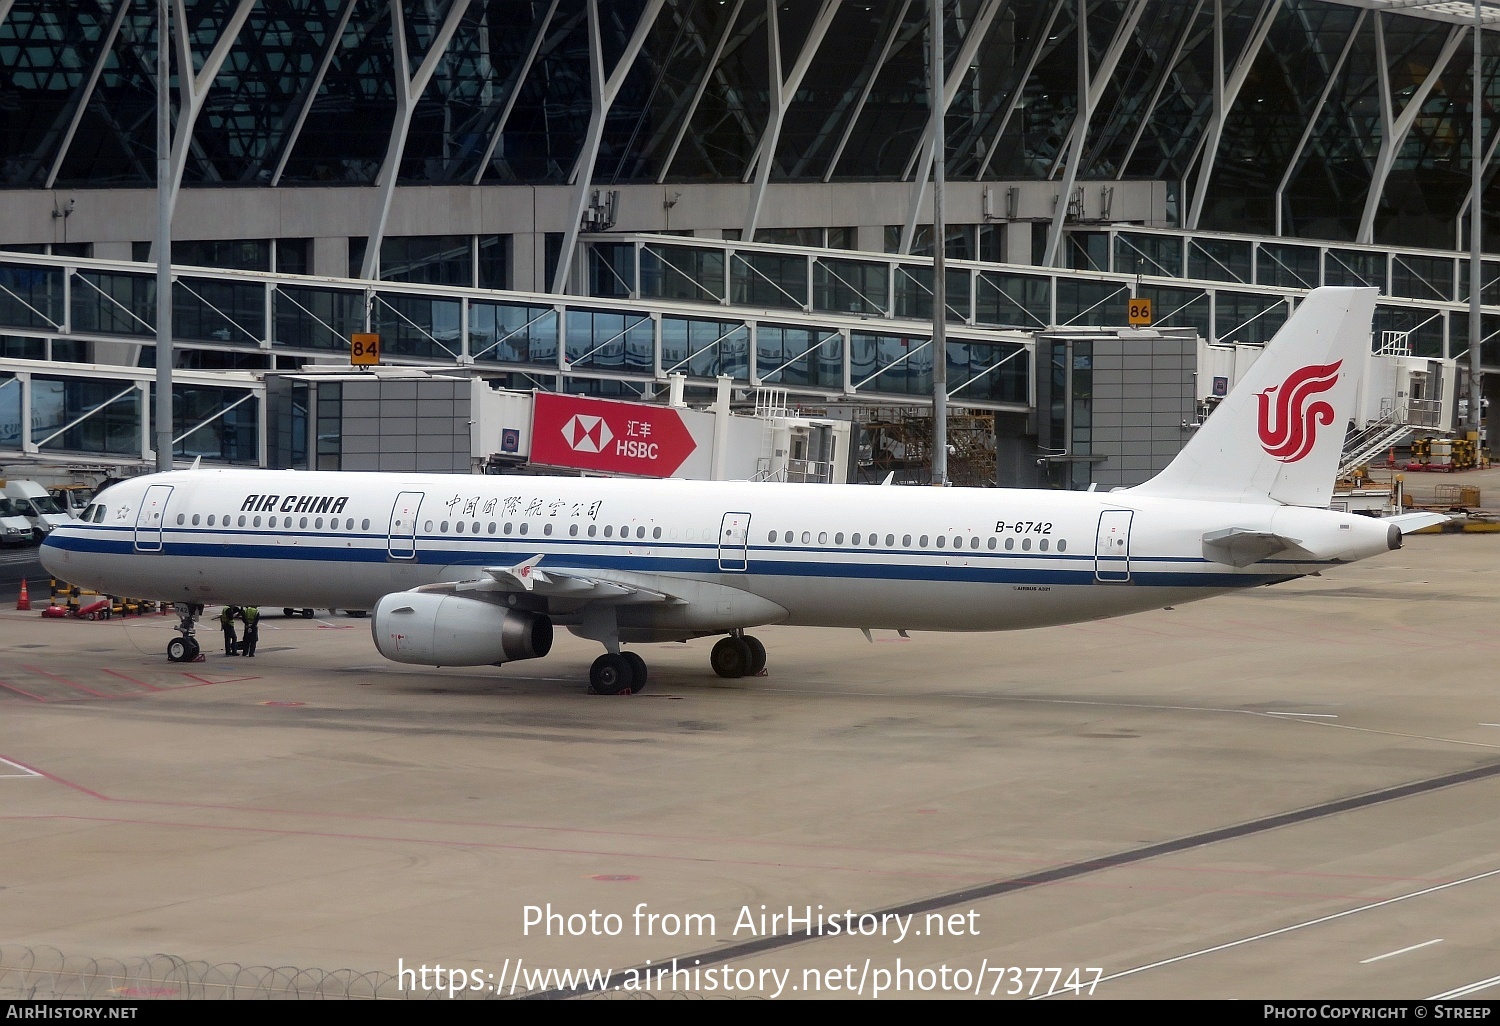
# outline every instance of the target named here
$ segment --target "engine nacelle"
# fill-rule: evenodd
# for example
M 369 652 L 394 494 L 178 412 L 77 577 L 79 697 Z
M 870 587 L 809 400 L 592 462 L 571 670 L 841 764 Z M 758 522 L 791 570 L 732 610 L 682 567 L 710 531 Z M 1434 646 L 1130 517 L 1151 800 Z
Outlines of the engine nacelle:
M 549 653 L 553 639 L 553 625 L 547 616 L 511 610 L 484 600 L 441 593 L 399 592 L 382 597 L 372 611 L 371 628 L 376 646 L 383 656 L 397 662 L 433 666 L 475 666 L 542 657 Z

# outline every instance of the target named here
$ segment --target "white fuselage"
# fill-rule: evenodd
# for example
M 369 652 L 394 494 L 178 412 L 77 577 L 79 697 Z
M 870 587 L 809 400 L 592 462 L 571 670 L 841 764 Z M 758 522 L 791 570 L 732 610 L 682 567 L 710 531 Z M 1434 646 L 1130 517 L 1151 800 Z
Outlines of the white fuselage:
M 72 583 L 117 595 L 185 602 L 369 609 L 384 595 L 425 585 L 470 580 L 541 554 L 542 566 L 660 582 L 660 591 L 690 596 L 676 605 L 621 606 L 621 623 L 639 636 L 706 633 L 771 622 L 796 625 L 954 631 L 1005 630 L 1103 618 L 1289 579 L 1388 550 L 1391 529 L 1366 517 L 1268 503 L 1224 503 L 1109 493 L 563 478 L 207 470 L 154 475 L 114 486 L 101 495 L 91 517 L 53 531 L 41 550 L 48 571 Z M 1299 555 L 1235 567 L 1207 558 L 1203 535 L 1229 529 L 1278 533 L 1299 540 Z M 735 592 L 765 600 L 745 607 L 723 598 Z

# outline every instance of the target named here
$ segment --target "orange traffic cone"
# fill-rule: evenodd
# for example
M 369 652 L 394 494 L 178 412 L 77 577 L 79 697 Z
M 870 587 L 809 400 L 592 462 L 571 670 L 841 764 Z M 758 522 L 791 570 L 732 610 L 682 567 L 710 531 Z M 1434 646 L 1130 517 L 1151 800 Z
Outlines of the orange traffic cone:
M 30 611 L 31 607 L 28 590 L 27 581 L 22 579 L 16 610 L 21 611 Z

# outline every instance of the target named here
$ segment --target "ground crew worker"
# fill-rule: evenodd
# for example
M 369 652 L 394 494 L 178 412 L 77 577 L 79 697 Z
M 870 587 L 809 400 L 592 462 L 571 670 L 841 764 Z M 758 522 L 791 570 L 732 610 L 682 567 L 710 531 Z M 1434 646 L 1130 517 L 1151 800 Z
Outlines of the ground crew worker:
M 240 611 L 245 625 L 245 634 L 241 649 L 243 656 L 254 657 L 256 645 L 258 641 L 258 623 L 260 615 L 257 606 L 246 606 Z
M 219 617 L 224 636 L 225 656 L 237 655 L 237 642 L 234 619 L 240 612 L 239 607 L 231 605 L 225 607 Z

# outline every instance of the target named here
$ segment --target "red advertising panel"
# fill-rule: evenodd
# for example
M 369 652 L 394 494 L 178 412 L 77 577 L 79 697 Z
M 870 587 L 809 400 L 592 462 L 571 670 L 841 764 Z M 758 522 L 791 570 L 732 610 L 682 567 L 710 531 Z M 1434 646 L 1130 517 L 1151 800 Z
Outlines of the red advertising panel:
M 667 477 L 673 474 L 698 446 L 676 410 L 670 407 L 540 392 L 535 394 L 531 440 L 531 462 L 545 465 L 651 477 Z

